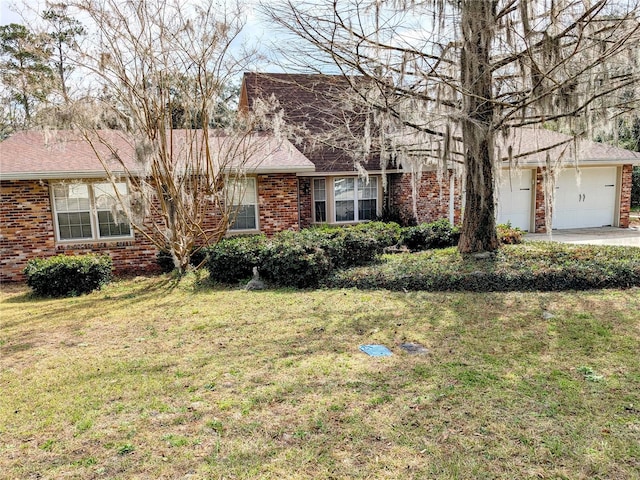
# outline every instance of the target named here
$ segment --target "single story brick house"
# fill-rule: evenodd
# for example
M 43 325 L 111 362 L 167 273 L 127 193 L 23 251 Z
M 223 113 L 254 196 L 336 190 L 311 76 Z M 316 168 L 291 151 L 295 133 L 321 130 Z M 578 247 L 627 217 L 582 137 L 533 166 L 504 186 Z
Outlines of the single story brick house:
M 364 166 L 368 174 L 366 181 L 347 152 L 335 145 L 313 146 L 314 137 L 320 137 L 330 127 L 335 108 L 309 108 L 310 105 L 329 105 L 335 89 L 343 88 L 337 78 L 323 75 L 273 74 L 247 73 L 242 84 L 239 109 L 250 109 L 258 98 L 274 97 L 279 101 L 287 123 L 303 125 L 308 136 L 284 141 L 280 147 L 261 156 L 259 152 L 247 166 L 248 185 L 240 203 L 242 213 L 230 228 L 230 233 L 262 233 L 270 235 L 283 230 L 294 230 L 324 223 L 343 225 L 372 220 L 389 210 L 413 217 L 413 176 L 401 168 L 388 165 L 382 169 L 378 158 L 371 158 Z M 126 224 L 119 223 L 101 206 L 99 196 L 111 188 L 103 168 L 88 143 L 68 132 L 60 132 L 50 137 L 41 131 L 18 132 L 0 143 L 0 281 L 23 281 L 22 270 L 30 258 L 51 256 L 56 254 L 105 253 L 111 255 L 117 273 L 148 271 L 156 268 L 156 247 Z M 576 156 L 567 156 L 570 166 L 558 174 L 552 228 L 571 228 L 610 225 L 626 228 L 629 224 L 632 166 L 640 163 L 640 154 L 598 143 L 583 141 Z M 515 151 L 543 151 L 520 158 L 517 169 L 504 169 L 498 191 L 498 223 L 510 222 L 525 231 L 546 232 L 543 179 L 548 161 L 560 155 L 560 150 L 539 148 L 563 143 L 568 136 L 545 130 L 520 130 L 510 141 Z M 418 223 L 445 218 L 456 224 L 460 222 L 464 193 L 457 175 L 449 170 L 438 174 L 435 168 L 422 171 L 415 198 Z M 124 139 L 120 151 L 120 157 L 135 157 L 131 145 Z M 579 167 L 570 164 L 573 157 L 579 158 Z
M 105 170 L 88 143 L 76 134 L 62 131 L 51 134 L 35 131 L 17 132 L 0 143 L 0 281 L 23 281 L 22 271 L 29 259 L 64 254 L 98 253 L 111 255 L 116 273 L 148 272 L 158 268 L 156 262 L 157 249 L 151 242 L 125 222 L 121 223 L 113 217 L 110 206 L 101 201 L 101 197 L 113 193 L 113 187 L 106 177 Z M 285 139 L 273 146 L 265 142 L 242 167 L 248 172 L 246 189 L 240 200 L 241 212 L 229 230 L 240 233 L 261 232 L 270 235 L 282 230 L 299 229 L 300 221 L 298 210 L 298 174 L 314 171 L 315 166 Z M 133 147 L 123 133 L 115 132 L 102 132 L 117 149 L 120 157 L 127 160 L 129 172 L 135 169 Z M 117 185 L 118 189 L 127 190 L 126 181 Z M 113 174 L 121 173 L 115 164 Z

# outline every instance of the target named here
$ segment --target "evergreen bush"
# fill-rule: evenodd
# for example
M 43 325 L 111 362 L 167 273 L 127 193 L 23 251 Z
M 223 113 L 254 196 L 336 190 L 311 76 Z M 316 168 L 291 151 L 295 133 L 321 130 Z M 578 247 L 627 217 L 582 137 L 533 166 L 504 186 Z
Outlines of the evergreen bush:
M 459 229 L 451 225 L 449 221 L 445 219 L 441 219 L 431 223 L 423 223 L 417 226 L 404 228 L 402 234 L 402 243 L 411 251 L 419 251 L 437 248 L 445 248 L 457 245 L 460 236 Z
M 226 283 L 231 283 L 250 278 L 252 275 L 252 267 L 261 265 L 267 241 L 265 235 L 253 235 L 249 236 L 233 237 L 224 239 L 212 246 L 203 249 L 207 259 L 205 264 L 211 280 Z
M 160 269 L 164 273 L 170 273 L 176 268 L 171 255 L 168 250 L 160 250 L 156 256 L 156 262 Z M 206 247 L 199 248 L 194 248 L 190 257 L 190 264 L 194 267 L 200 266 L 206 258 Z
M 502 247 L 493 259 L 479 260 L 459 254 L 454 248 L 382 257 L 384 262 L 371 266 L 359 267 L 333 272 L 322 284 L 331 288 L 387 289 L 398 291 L 474 291 L 478 292 L 497 291 L 558 291 L 609 288 L 627 288 L 640 286 L 640 252 L 636 247 L 586 246 L 566 245 L 535 241 L 535 244 L 509 245 Z
M 292 233 L 288 235 L 280 235 L 266 245 L 260 271 L 264 278 L 277 285 L 300 288 L 310 288 L 318 286 L 321 280 L 325 278 L 332 268 L 330 259 L 325 250 L 318 246 L 313 245 L 309 242 L 301 241 L 301 236 Z
M 101 255 L 88 254 L 73 256 L 59 255 L 43 259 L 35 259 L 29 260 L 24 270 L 25 275 L 27 279 L 27 283 L 37 295 L 44 296 L 59 297 L 87 293 L 100 288 L 111 280 L 113 263 L 109 255 Z

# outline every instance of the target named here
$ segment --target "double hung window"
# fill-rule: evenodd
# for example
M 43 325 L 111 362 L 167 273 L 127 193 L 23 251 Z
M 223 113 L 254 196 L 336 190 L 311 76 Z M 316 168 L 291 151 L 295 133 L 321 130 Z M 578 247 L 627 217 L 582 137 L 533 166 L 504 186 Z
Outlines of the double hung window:
M 322 223 L 327 222 L 327 200 L 326 181 L 323 177 L 319 179 L 313 179 L 314 216 L 315 222 Z
M 126 197 L 127 187 L 125 183 L 118 183 L 114 186 L 110 183 L 63 183 L 53 185 L 53 204 L 57 236 L 60 241 L 89 240 L 97 240 L 115 238 L 132 238 L 132 232 L 131 227 L 122 210 L 118 208 L 118 196 L 122 198 Z
M 238 231 L 245 230 L 258 230 L 258 210 L 256 178 L 245 178 L 243 179 L 234 180 L 229 183 L 229 196 L 231 200 L 231 214 L 233 221 L 230 226 L 230 230 Z

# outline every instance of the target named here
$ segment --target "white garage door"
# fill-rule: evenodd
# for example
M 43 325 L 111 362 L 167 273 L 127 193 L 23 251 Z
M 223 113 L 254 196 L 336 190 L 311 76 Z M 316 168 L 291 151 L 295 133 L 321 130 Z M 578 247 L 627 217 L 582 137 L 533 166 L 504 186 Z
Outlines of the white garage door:
M 528 169 L 509 173 L 508 171 L 503 171 L 498 193 L 498 204 L 497 223 L 500 224 L 510 222 L 513 227 L 517 227 L 523 230 L 529 231 L 531 223 L 532 189 L 532 170 Z
M 556 184 L 556 195 L 554 207 L 553 229 L 596 227 L 613 225 L 616 202 L 617 171 L 615 167 L 595 167 L 581 169 L 579 183 L 577 179 L 577 172 L 573 169 L 561 172 Z

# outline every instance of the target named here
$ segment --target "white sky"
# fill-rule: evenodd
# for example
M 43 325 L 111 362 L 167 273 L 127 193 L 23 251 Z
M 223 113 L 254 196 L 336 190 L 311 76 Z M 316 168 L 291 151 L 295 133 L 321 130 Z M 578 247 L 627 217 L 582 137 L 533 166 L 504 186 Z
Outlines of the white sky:
M 9 0 L 0 0 L 0 25 L 7 25 L 11 23 L 21 23 L 20 17 L 9 8 L 14 3 Z
M 256 7 L 258 0 L 246 0 L 245 3 L 247 7 L 247 23 L 238 41 L 252 44 L 259 45 L 262 51 L 265 55 L 269 55 L 269 45 L 274 42 L 279 33 L 265 23 L 260 17 L 257 12 Z M 38 12 L 43 10 L 45 6 L 45 0 L 0 0 L 0 25 L 7 25 L 11 23 L 28 24 L 29 22 L 24 20 L 22 16 L 31 17 L 36 17 Z M 274 72 L 282 71 L 282 68 L 275 65 L 267 61 L 263 61 L 252 68 L 257 71 Z

